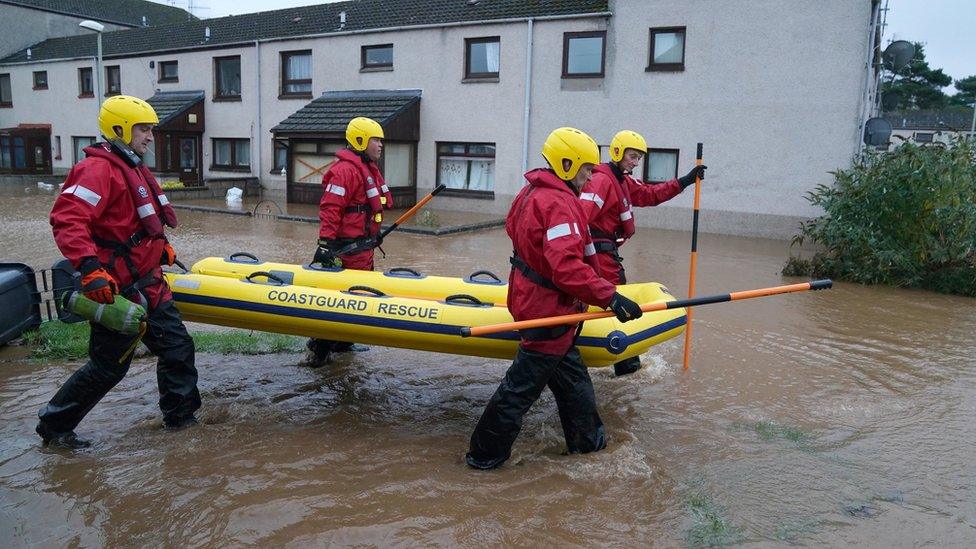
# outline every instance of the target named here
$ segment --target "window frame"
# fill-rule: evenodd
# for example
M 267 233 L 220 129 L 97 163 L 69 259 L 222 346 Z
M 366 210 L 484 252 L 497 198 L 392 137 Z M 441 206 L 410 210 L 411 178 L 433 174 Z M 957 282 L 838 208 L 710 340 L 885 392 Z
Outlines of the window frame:
M 78 67 L 78 87 L 79 91 L 78 98 L 94 98 L 94 71 L 92 67 Z M 88 77 L 91 88 L 87 93 L 84 89 L 84 75 L 87 71 Z
M 121 75 L 121 69 L 119 65 L 104 66 L 105 76 L 105 84 L 104 97 L 110 97 L 122 94 Z M 112 90 L 112 80 L 111 76 L 114 71 L 118 77 L 118 91 L 114 92 Z
M 84 139 L 91 140 L 91 145 L 86 146 L 90 146 L 97 142 L 97 137 L 93 136 L 71 136 L 72 142 L 72 166 L 84 159 L 84 156 L 78 154 L 83 151 L 78 145 L 79 140 Z M 82 158 L 78 158 L 79 155 Z
M 683 26 L 673 26 L 671 27 L 653 27 L 649 28 L 649 49 L 648 64 L 645 70 L 647 72 L 680 72 L 685 70 L 685 62 L 687 47 L 687 27 Z M 681 61 L 676 63 L 654 63 L 655 36 L 659 34 L 675 34 L 679 32 L 682 36 L 682 54 Z
M 158 83 L 174 83 L 179 82 L 179 69 L 178 60 L 158 61 Z M 173 66 L 176 70 L 176 75 L 168 78 L 165 74 L 165 66 Z
M 45 69 L 40 71 L 32 71 L 32 80 L 33 90 L 48 90 L 49 86 L 47 72 Z M 38 76 L 43 74 L 43 83 L 38 85 Z
M 220 90 L 220 85 L 221 75 L 220 66 L 222 61 L 227 61 L 236 59 L 240 68 L 238 73 L 243 72 L 242 67 L 242 55 L 232 55 L 230 56 L 217 56 L 213 58 L 213 72 L 214 84 L 212 101 L 217 102 L 238 102 L 242 101 L 242 90 L 235 94 L 222 94 Z M 239 81 L 237 87 L 242 88 L 242 75 L 238 74 Z
M 678 168 L 680 161 L 680 149 L 674 148 L 648 148 L 643 159 L 643 176 L 642 181 L 648 184 L 660 184 L 670 180 L 669 178 L 663 181 L 652 181 L 649 179 L 650 161 L 650 157 L 651 153 L 673 153 L 675 158 L 675 167 L 671 179 L 678 179 Z
M 392 43 L 387 43 L 383 44 L 379 44 L 361 45 L 361 71 L 374 71 L 393 70 L 394 65 L 392 60 L 394 44 Z M 388 47 L 391 51 L 391 63 L 367 63 L 367 55 L 370 50 L 383 49 Z
M 0 80 L 6 79 L 7 83 L 7 88 L 9 92 L 10 96 L 5 99 L 0 95 L 0 108 L 13 108 L 12 91 L 12 79 L 10 73 L 0 73 Z
M 282 140 L 273 138 L 272 139 L 273 144 L 272 149 L 272 168 L 268 174 L 281 176 L 282 169 L 285 169 L 287 174 L 289 146 L 286 146 Z M 285 153 L 285 157 L 281 165 L 277 164 L 278 157 L 278 153 L 282 149 Z
M 606 66 L 606 30 L 599 30 L 597 31 L 563 32 L 562 78 L 566 79 L 579 78 L 604 78 Z M 569 73 L 569 44 L 572 39 L 585 38 L 593 38 L 598 37 L 602 38 L 600 71 L 597 73 Z
M 468 159 L 468 172 L 465 181 L 470 185 L 470 178 L 471 160 L 490 158 L 497 165 L 497 143 L 489 142 L 435 141 L 435 187 L 441 184 L 441 165 L 442 157 L 463 157 Z M 447 187 L 440 193 L 443 195 L 467 198 L 490 199 L 495 199 L 494 184 L 493 180 L 493 189 L 489 191 L 469 189 L 460 189 Z M 495 148 L 495 154 L 490 156 L 486 154 L 473 154 L 469 152 L 471 146 L 490 146 Z M 466 148 L 464 153 L 455 153 L 443 154 L 440 148 L 445 145 L 462 145 Z
M 473 37 L 463 39 L 465 40 L 464 54 L 464 78 L 461 82 L 498 82 L 500 78 L 501 55 L 500 46 L 500 35 L 495 36 Z M 488 72 L 472 73 L 470 68 L 471 54 L 471 46 L 475 44 L 487 44 L 490 43 L 498 43 L 499 47 L 498 58 L 499 70 L 495 72 Z
M 212 171 L 238 172 L 251 172 L 250 157 L 249 153 L 249 165 L 244 165 L 238 164 L 236 156 L 237 146 L 237 142 L 246 142 L 250 150 L 250 138 L 211 138 L 212 148 L 211 164 L 209 170 Z M 231 163 L 225 165 L 216 163 L 217 156 L 216 147 L 218 141 L 226 141 L 230 142 L 230 157 Z
M 308 55 L 309 59 L 310 71 L 313 69 L 312 60 L 312 49 L 303 50 L 283 51 L 279 53 L 279 99 L 288 98 L 298 98 L 307 99 L 312 98 L 312 78 L 302 79 L 288 79 L 287 70 L 288 61 L 291 57 Z M 308 83 L 309 91 L 291 92 L 286 91 L 287 85 L 299 85 Z

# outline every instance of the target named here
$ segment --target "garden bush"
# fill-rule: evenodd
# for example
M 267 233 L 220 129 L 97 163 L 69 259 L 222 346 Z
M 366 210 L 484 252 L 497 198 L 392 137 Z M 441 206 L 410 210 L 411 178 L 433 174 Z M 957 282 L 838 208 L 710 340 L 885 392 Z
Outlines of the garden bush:
M 869 152 L 849 169 L 836 172 L 833 186 L 821 185 L 807 195 L 807 199 L 824 210 L 824 215 L 803 223 L 792 243 L 801 245 L 807 240 L 820 246 L 811 259 L 791 257 L 783 271 L 784 275 L 827 277 L 868 284 L 886 284 L 976 297 L 976 140 L 961 138 L 947 145 L 904 143 L 891 152 Z

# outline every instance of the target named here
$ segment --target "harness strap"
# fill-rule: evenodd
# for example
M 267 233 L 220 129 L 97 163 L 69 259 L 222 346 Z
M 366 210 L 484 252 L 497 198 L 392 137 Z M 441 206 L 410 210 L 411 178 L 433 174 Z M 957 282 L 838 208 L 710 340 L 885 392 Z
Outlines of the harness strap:
M 568 325 L 560 325 L 562 326 L 525 329 L 519 330 L 520 337 L 528 341 L 543 341 L 557 339 L 569 331 L 571 327 Z
M 510 263 L 517 269 L 527 278 L 534 283 L 545 288 L 557 291 L 562 291 L 551 281 L 547 279 L 540 274 L 533 270 L 513 251 L 513 255 L 510 259 Z
M 123 242 L 103 238 L 92 234 L 92 239 L 97 246 L 113 250 L 112 258 L 122 258 L 133 282 L 119 290 L 121 294 L 130 294 L 163 281 L 150 273 L 144 276 L 140 274 L 131 257 L 131 249 L 139 244 L 148 234 L 144 229 L 140 229 Z M 114 270 L 113 265 L 106 265 L 109 269 Z
M 369 213 L 371 211 L 368 205 L 362 204 L 358 204 L 360 205 L 349 206 L 345 208 L 345 214 L 365 213 Z

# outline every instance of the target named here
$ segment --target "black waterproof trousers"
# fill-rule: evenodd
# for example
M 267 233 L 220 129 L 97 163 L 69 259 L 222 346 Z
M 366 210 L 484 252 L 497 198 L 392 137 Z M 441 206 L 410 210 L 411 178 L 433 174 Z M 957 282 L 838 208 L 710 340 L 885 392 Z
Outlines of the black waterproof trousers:
M 521 429 L 523 417 L 541 394 L 544 387 L 548 386 L 555 398 L 567 446 L 569 453 L 586 453 L 601 450 L 606 446 L 604 428 L 597 411 L 592 382 L 577 348 L 574 346 L 563 356 L 545 354 L 520 348 L 505 377 L 491 398 L 471 437 L 470 448 L 466 458 L 468 465 L 481 469 L 491 469 L 499 466 L 510 457 L 512 446 Z
M 132 359 L 131 354 L 120 362 L 120 358 L 132 345 L 137 336 L 126 336 L 91 322 L 89 349 L 89 361 L 72 375 L 51 400 L 39 413 L 41 423 L 47 433 L 64 433 L 73 431 L 94 406 L 118 383 L 125 377 Z M 157 380 L 160 396 L 159 404 L 166 425 L 178 425 L 200 407 L 201 401 L 197 386 L 198 375 L 194 364 L 195 356 L 194 345 L 172 300 L 150 311 L 148 317 L 149 328 L 141 340 L 157 358 Z

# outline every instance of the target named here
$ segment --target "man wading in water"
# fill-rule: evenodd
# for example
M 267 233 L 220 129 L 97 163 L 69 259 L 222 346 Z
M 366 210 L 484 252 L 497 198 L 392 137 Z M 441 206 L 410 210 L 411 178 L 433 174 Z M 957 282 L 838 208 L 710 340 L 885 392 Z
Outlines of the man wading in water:
M 551 168 L 532 170 L 524 175 L 528 183 L 516 196 L 506 220 L 506 230 L 512 241 L 514 251 L 508 289 L 508 308 L 516 321 L 582 312 L 587 303 L 611 309 L 622 322 L 639 318 L 643 314 L 638 304 L 617 293 L 614 285 L 596 273 L 596 253 L 588 232 L 586 220 L 578 195 L 599 160 L 598 147 L 591 137 L 577 129 L 564 127 L 554 130 L 545 141 L 541 152 Z M 554 394 L 569 453 L 586 453 L 600 450 L 606 446 L 603 425 L 597 411 L 593 386 L 574 341 L 580 325 L 564 325 L 551 328 L 520 330 L 521 341 L 516 357 L 488 404 L 472 435 L 465 462 L 475 469 L 491 469 L 501 466 L 510 456 L 512 446 L 521 428 L 524 415 L 547 385 Z

